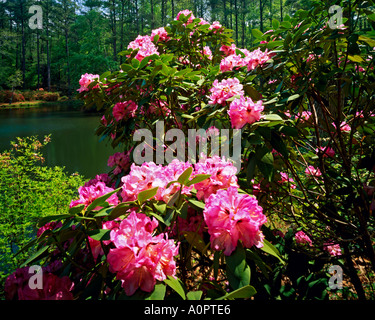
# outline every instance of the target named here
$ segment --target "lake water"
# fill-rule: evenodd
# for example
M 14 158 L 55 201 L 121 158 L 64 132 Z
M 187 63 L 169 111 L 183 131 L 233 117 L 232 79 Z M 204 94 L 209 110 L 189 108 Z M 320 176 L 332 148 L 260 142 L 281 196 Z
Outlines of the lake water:
M 110 168 L 107 165 L 108 157 L 118 150 L 115 151 L 106 140 L 99 142 L 99 137 L 95 135 L 95 129 L 99 124 L 100 116 L 97 114 L 87 113 L 77 110 L 73 110 L 58 104 L 46 107 L 38 107 L 26 109 L 18 109 L 0 110 L 0 152 L 10 149 L 10 141 L 15 141 L 17 137 L 21 137 L 37 135 L 42 141 L 45 135 L 51 134 L 51 142 L 42 150 L 48 166 L 64 166 L 69 174 L 77 172 L 83 175 L 87 178 L 91 178 L 100 173 L 108 172 Z

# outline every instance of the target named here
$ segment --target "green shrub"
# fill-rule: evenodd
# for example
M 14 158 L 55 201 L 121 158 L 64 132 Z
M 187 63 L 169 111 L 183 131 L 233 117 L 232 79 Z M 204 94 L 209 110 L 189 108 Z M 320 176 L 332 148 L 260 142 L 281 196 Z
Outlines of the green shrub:
M 11 142 L 11 150 L 0 153 L 0 262 L 0 275 L 1 289 L 6 276 L 33 253 L 33 247 L 19 254 L 16 253 L 36 235 L 36 221 L 43 216 L 63 214 L 67 212 L 69 203 L 76 193 L 77 187 L 83 183 L 83 177 L 77 174 L 68 175 L 62 167 L 48 167 L 43 165 L 44 159 L 40 151 L 51 139 L 47 135 L 42 142 L 34 137 L 18 138 L 16 142 Z

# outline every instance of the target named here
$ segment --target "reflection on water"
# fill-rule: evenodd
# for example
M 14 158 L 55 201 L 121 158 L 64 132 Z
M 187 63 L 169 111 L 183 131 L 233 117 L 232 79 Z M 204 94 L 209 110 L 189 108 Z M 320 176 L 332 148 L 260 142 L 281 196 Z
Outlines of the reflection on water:
M 107 161 L 109 156 L 119 150 L 113 150 L 109 143 L 106 141 L 99 142 L 99 137 L 95 135 L 95 130 L 99 123 L 100 115 L 89 113 L 85 113 L 56 104 L 54 106 L 30 108 L 31 109 L 12 109 L 0 111 L 0 151 L 10 148 L 10 141 L 14 141 L 16 137 L 22 137 L 34 135 L 38 135 L 39 139 L 43 139 L 44 135 L 51 134 L 51 142 L 44 148 L 44 154 L 47 165 L 52 166 L 56 165 L 65 167 L 68 173 L 78 172 L 88 178 L 94 177 L 98 173 L 108 172 Z

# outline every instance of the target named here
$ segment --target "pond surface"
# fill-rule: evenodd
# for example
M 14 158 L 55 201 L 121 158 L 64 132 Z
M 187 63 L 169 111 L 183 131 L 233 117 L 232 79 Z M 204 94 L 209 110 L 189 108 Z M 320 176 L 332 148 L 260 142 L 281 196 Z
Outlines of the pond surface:
M 118 150 L 113 150 L 107 140 L 99 142 L 100 137 L 95 135 L 95 129 L 99 125 L 100 115 L 93 113 L 87 113 L 77 110 L 73 110 L 58 104 L 52 106 L 31 108 L 25 109 L 16 109 L 0 110 L 0 152 L 10 149 L 10 141 L 15 141 L 17 137 L 24 137 L 34 135 L 38 135 L 39 140 L 43 140 L 45 135 L 51 134 L 51 142 L 42 150 L 48 166 L 61 166 L 65 167 L 68 174 L 77 172 L 83 175 L 87 178 L 91 178 L 100 173 L 108 172 L 110 168 L 107 165 L 108 157 Z

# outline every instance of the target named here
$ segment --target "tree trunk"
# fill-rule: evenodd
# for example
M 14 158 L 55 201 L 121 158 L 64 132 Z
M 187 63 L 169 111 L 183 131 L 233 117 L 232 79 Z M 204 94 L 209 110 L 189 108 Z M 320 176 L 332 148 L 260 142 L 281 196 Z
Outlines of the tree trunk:
M 239 42 L 238 35 L 238 11 L 237 0 L 234 0 L 235 10 L 235 30 L 236 40 L 236 44 L 237 46 Z
M 46 38 L 47 38 L 46 42 L 47 66 L 47 83 L 48 91 L 51 91 L 51 66 L 50 51 L 49 28 L 49 14 L 50 10 L 49 5 L 49 1 L 47 1 L 46 23 Z
M 259 4 L 260 20 L 260 31 L 263 32 L 263 9 L 262 0 L 259 0 Z
M 26 64 L 26 40 L 25 35 L 24 16 L 24 1 L 22 1 L 20 2 L 21 10 L 21 28 L 22 46 L 22 59 L 21 63 L 22 67 L 23 88 L 24 90 L 25 88 L 25 84 L 26 84 L 25 80 Z
M 40 44 L 40 37 L 38 29 L 37 32 L 37 80 L 37 87 L 39 91 L 40 85 Z
M 66 25 L 65 32 L 65 44 L 66 48 L 67 66 L 67 77 L 68 93 L 69 98 L 70 96 L 70 62 L 69 51 L 68 34 L 68 30 Z
M 280 0 L 280 18 L 282 22 L 283 20 L 283 0 Z
M 150 1 L 151 17 L 151 28 L 153 29 L 155 28 L 154 17 L 154 5 L 153 0 Z

